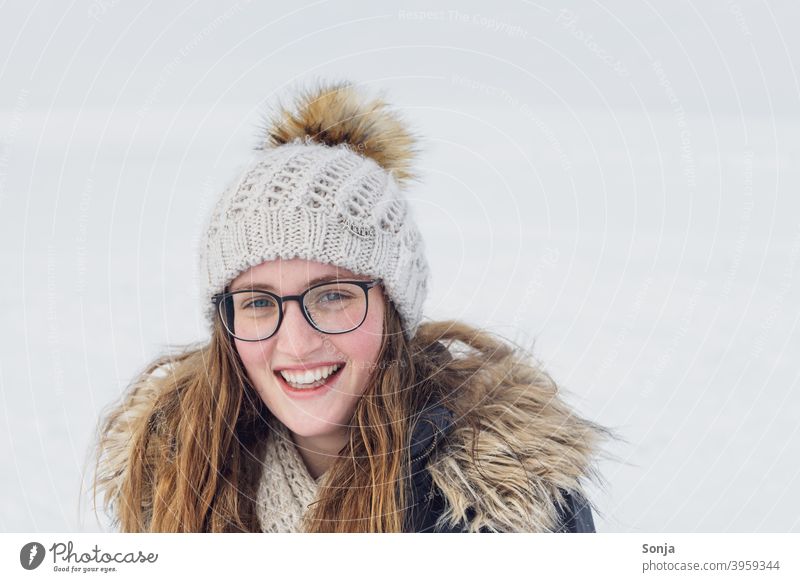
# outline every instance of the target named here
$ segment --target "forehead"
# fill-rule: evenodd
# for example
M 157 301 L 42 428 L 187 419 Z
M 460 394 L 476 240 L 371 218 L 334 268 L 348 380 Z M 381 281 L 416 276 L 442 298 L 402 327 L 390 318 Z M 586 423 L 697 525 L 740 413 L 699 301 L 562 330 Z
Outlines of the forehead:
M 264 262 L 245 271 L 235 278 L 228 287 L 232 289 L 253 283 L 269 285 L 277 289 L 301 286 L 320 278 L 330 277 L 337 278 L 361 278 L 350 270 L 330 264 L 300 259 L 277 259 Z

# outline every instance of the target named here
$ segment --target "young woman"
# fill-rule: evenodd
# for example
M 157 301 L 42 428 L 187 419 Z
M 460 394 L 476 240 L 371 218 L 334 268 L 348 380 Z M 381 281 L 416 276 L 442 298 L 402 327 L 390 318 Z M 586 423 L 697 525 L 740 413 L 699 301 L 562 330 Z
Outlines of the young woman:
M 122 401 L 100 423 L 95 488 L 122 531 L 181 532 L 358 532 L 594 532 L 592 513 L 583 487 L 588 479 L 598 477 L 593 464 L 600 438 L 611 435 L 603 427 L 575 415 L 560 399 L 555 382 L 522 351 L 488 333 L 456 321 L 421 322 L 429 272 L 421 238 L 402 190 L 413 177 L 414 139 L 405 125 L 380 99 L 364 98 L 350 83 L 332 83 L 299 94 L 294 110 L 282 109 L 267 123 L 263 145 L 254 161 L 222 195 L 211 216 L 201 250 L 202 297 L 211 335 L 209 342 L 157 359 L 137 377 Z

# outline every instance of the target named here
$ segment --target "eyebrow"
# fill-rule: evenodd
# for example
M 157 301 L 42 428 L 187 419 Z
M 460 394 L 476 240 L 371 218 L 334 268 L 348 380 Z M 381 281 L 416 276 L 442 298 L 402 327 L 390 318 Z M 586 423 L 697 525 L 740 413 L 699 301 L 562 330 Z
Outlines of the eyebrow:
M 242 290 L 264 290 L 276 292 L 275 288 L 267 284 L 255 282 L 251 284 L 241 284 L 229 290 L 230 292 Z M 350 277 L 340 277 L 336 275 L 328 274 L 310 280 L 307 284 L 307 288 L 315 285 L 319 283 L 336 281 L 337 280 L 361 280 L 361 279 Z

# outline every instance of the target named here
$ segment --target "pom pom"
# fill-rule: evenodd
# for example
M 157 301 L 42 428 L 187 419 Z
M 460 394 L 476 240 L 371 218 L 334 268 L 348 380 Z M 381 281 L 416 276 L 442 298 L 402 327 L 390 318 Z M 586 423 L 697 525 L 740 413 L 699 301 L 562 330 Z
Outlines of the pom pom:
M 346 144 L 356 153 L 371 158 L 383 168 L 392 172 L 399 184 L 418 179 L 412 168 L 412 163 L 416 153 L 414 137 L 398 114 L 390 110 L 382 98 L 369 99 L 360 94 L 348 80 L 330 83 L 318 82 L 317 86 L 309 90 L 301 90 L 295 102 L 293 110 L 279 105 L 277 113 L 264 121 L 259 149 L 281 146 L 296 139 L 308 139 L 330 146 Z

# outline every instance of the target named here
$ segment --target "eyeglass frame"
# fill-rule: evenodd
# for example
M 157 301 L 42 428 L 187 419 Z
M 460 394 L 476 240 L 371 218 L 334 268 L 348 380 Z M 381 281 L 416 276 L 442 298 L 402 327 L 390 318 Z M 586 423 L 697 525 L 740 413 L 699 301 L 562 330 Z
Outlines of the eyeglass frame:
M 240 341 L 251 342 L 265 341 L 276 335 L 282 324 L 285 312 L 284 303 L 290 301 L 297 301 L 304 318 L 314 330 L 330 335 L 337 335 L 351 332 L 359 328 L 366 319 L 369 309 L 369 290 L 383 282 L 382 278 L 368 280 L 343 280 L 333 279 L 329 281 L 317 283 L 299 294 L 294 295 L 280 296 L 270 291 L 254 289 L 244 289 L 216 294 L 211 297 L 211 301 L 216 307 L 216 313 L 220 318 L 227 333 Z M 304 304 L 304 298 L 310 291 L 334 283 L 344 283 L 357 285 L 364 291 L 365 301 L 364 316 L 358 324 L 349 330 L 332 332 L 322 330 L 314 323 Z M 221 311 L 221 307 L 227 298 L 245 292 L 266 294 L 277 300 L 279 316 L 275 330 L 269 335 L 263 338 L 255 339 L 242 339 L 229 329 L 228 324 Z

